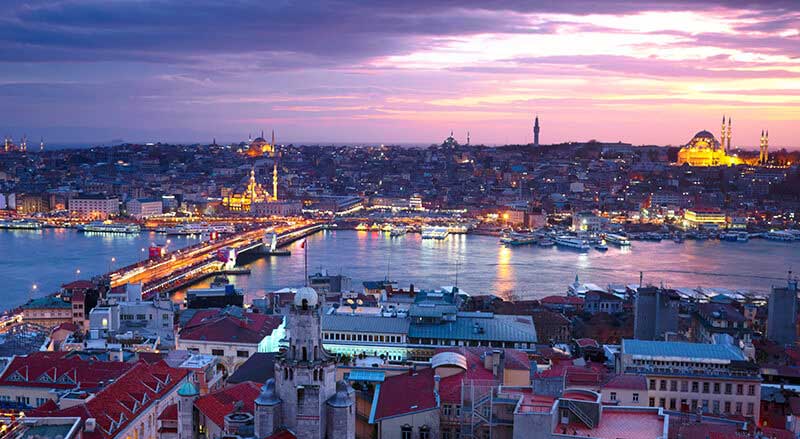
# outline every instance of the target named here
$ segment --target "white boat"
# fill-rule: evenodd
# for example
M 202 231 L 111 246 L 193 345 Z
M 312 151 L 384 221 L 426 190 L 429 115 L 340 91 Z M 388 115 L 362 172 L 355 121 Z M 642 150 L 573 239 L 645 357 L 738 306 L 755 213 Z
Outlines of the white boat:
M 229 224 L 213 224 L 208 227 L 208 230 L 212 232 L 231 234 L 235 233 L 236 231 L 234 226 Z
M 572 236 L 566 235 L 563 235 L 556 237 L 555 242 L 557 246 L 574 249 L 582 251 L 588 251 L 591 247 L 586 241 L 580 238 Z
M 744 231 L 737 233 L 737 242 L 748 242 L 749 240 L 749 233 Z
M 543 247 L 551 247 L 556 244 L 553 240 L 545 237 L 545 238 L 540 239 L 537 243 L 538 246 Z
M 393 237 L 397 237 L 402 236 L 406 234 L 408 230 L 406 226 L 404 225 L 395 225 L 390 232 L 390 236 Z
M 536 236 L 533 233 L 517 232 L 512 231 L 499 240 L 501 243 L 506 245 L 515 246 L 534 244 L 537 242 Z
M 191 223 L 185 223 L 187 224 L 182 224 L 172 227 L 166 228 L 166 235 L 198 235 L 203 234 L 209 232 L 209 227 L 206 225 Z
M 10 229 L 33 230 L 38 230 L 42 228 L 42 224 L 39 222 L 34 220 L 20 219 L 15 220 L 8 220 L 0 221 L 0 229 Z
M 422 239 L 432 239 L 441 240 L 445 239 L 448 235 L 449 231 L 447 227 L 439 226 L 423 226 L 421 229 Z
M 448 230 L 450 234 L 464 234 L 468 233 L 469 228 L 465 225 L 457 224 L 450 224 L 452 225 L 448 225 Z
M 109 221 L 97 221 L 78 226 L 78 230 L 82 232 L 105 233 L 137 234 L 141 230 L 139 225 L 133 224 L 114 223 Z
M 784 230 L 777 230 L 775 231 L 771 231 L 764 235 L 764 238 L 774 241 L 789 242 L 795 239 L 792 233 Z
M 626 236 L 614 234 L 608 234 L 604 237 L 606 242 L 621 247 L 630 246 L 631 244 L 630 240 Z

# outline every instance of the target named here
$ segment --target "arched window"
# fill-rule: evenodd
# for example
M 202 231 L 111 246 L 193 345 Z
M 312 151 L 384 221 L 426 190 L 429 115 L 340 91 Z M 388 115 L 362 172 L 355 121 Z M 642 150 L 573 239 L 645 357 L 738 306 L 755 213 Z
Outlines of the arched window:
M 401 439 L 412 439 L 413 435 L 413 429 L 410 425 L 406 424 L 401 427 Z
M 308 300 L 306 299 L 302 299 L 301 306 L 302 310 L 307 310 L 308 308 Z
M 308 361 L 308 356 L 307 349 L 304 345 L 302 348 L 302 361 Z
M 288 368 L 284 368 L 283 373 L 284 371 L 284 378 L 286 381 L 289 377 L 289 370 Z

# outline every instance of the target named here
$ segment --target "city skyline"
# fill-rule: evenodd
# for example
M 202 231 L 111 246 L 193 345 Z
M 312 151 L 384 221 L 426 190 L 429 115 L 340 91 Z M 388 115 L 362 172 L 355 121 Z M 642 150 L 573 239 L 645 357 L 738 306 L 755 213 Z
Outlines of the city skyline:
M 5 2 L 5 26 L 0 38 L 5 67 L 2 74 L 3 134 L 53 142 L 138 141 L 202 142 L 244 140 L 248 134 L 275 128 L 280 142 L 337 143 L 436 143 L 453 130 L 461 142 L 469 130 L 472 144 L 533 143 L 533 117 L 540 116 L 540 144 L 591 140 L 682 146 L 697 132 L 705 129 L 717 135 L 721 114 L 733 118 L 732 146 L 757 150 L 761 131 L 769 130 L 771 148 L 800 147 L 795 140 L 800 132 L 800 5 L 787 1 L 758 2 L 567 2 L 543 5 L 510 2 L 489 6 L 480 3 L 434 4 L 334 2 L 311 6 L 288 6 L 245 1 L 223 6 L 203 1 L 188 9 L 173 1 L 105 2 L 67 1 Z

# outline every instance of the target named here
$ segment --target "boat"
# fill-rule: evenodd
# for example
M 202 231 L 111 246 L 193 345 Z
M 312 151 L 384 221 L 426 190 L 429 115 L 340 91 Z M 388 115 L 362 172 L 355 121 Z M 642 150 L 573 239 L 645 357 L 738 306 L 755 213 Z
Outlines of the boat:
M 423 226 L 421 229 L 422 239 L 432 239 L 441 240 L 445 239 L 448 235 L 449 231 L 447 227 L 437 226 Z
M 366 231 L 370 228 L 369 227 L 367 224 L 363 223 L 359 223 L 355 228 L 355 230 L 360 231 Z
M 556 244 L 555 243 L 552 239 L 548 238 L 543 238 L 538 240 L 537 245 L 541 247 L 551 247 Z
M 594 248 L 597 250 L 603 252 L 608 251 L 609 247 L 604 243 L 599 243 L 594 246 Z
M 675 234 L 673 237 L 673 241 L 676 243 L 682 243 L 684 242 L 684 238 L 683 235 L 679 234 Z
M 232 234 L 236 232 L 235 226 L 228 224 L 213 224 L 208 227 L 208 231 L 220 233 Z
M 533 233 L 515 232 L 512 231 L 502 238 L 500 240 L 501 243 L 506 245 L 515 246 L 534 244 L 538 241 Z
M 563 235 L 556 237 L 555 242 L 559 247 L 562 247 L 574 249 L 582 251 L 587 251 L 591 248 L 589 244 L 584 240 L 580 238 L 572 236 L 566 235 Z
M 406 234 L 408 230 L 406 226 L 402 225 L 396 225 L 398 226 L 394 226 L 390 232 L 390 236 L 393 237 L 397 237 L 402 236 Z
M 0 229 L 7 229 L 30 230 L 38 230 L 42 228 L 42 224 L 38 221 L 25 219 L 18 219 L 16 220 L 10 220 L 0 221 Z
M 736 241 L 739 242 L 748 242 L 749 240 L 749 233 L 745 231 L 742 231 L 737 233 L 737 237 Z
M 384 223 L 381 227 L 381 231 L 386 232 L 391 232 L 393 229 L 393 225 L 390 223 Z
M 630 240 L 626 236 L 622 235 L 612 234 L 608 234 L 604 237 L 606 242 L 620 247 L 630 246 L 631 244 Z
M 104 233 L 138 234 L 141 231 L 140 226 L 135 224 L 114 223 L 109 221 L 97 221 L 77 226 L 80 232 Z
M 182 224 L 172 227 L 167 228 L 165 232 L 168 235 L 198 235 L 209 232 L 210 228 L 206 225 L 193 223 L 185 223 L 187 224 Z
M 459 224 L 450 224 L 452 225 L 448 225 L 448 232 L 451 234 L 464 234 L 468 233 L 469 229 L 468 226 Z
M 771 231 L 764 235 L 764 238 L 774 241 L 787 242 L 792 241 L 795 239 L 792 233 L 784 230 L 774 230 L 776 231 Z
M 370 230 L 374 231 L 378 231 L 381 230 L 381 226 L 376 223 L 374 223 L 370 226 Z

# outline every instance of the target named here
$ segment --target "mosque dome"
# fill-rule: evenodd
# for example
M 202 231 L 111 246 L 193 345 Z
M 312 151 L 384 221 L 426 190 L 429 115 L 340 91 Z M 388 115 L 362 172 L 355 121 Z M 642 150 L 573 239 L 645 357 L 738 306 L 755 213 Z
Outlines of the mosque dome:
M 187 380 L 181 386 L 178 391 L 178 396 L 188 397 L 200 395 L 198 391 L 194 384 Z
M 305 300 L 305 302 L 308 307 L 314 307 L 318 305 L 319 299 L 317 292 L 313 288 L 307 287 L 302 287 L 297 290 L 294 297 L 294 305 L 298 307 L 302 307 Z
M 702 130 L 695 134 L 693 138 L 689 142 L 686 146 L 691 148 L 702 149 L 716 149 L 721 146 L 713 134 L 706 130 Z

